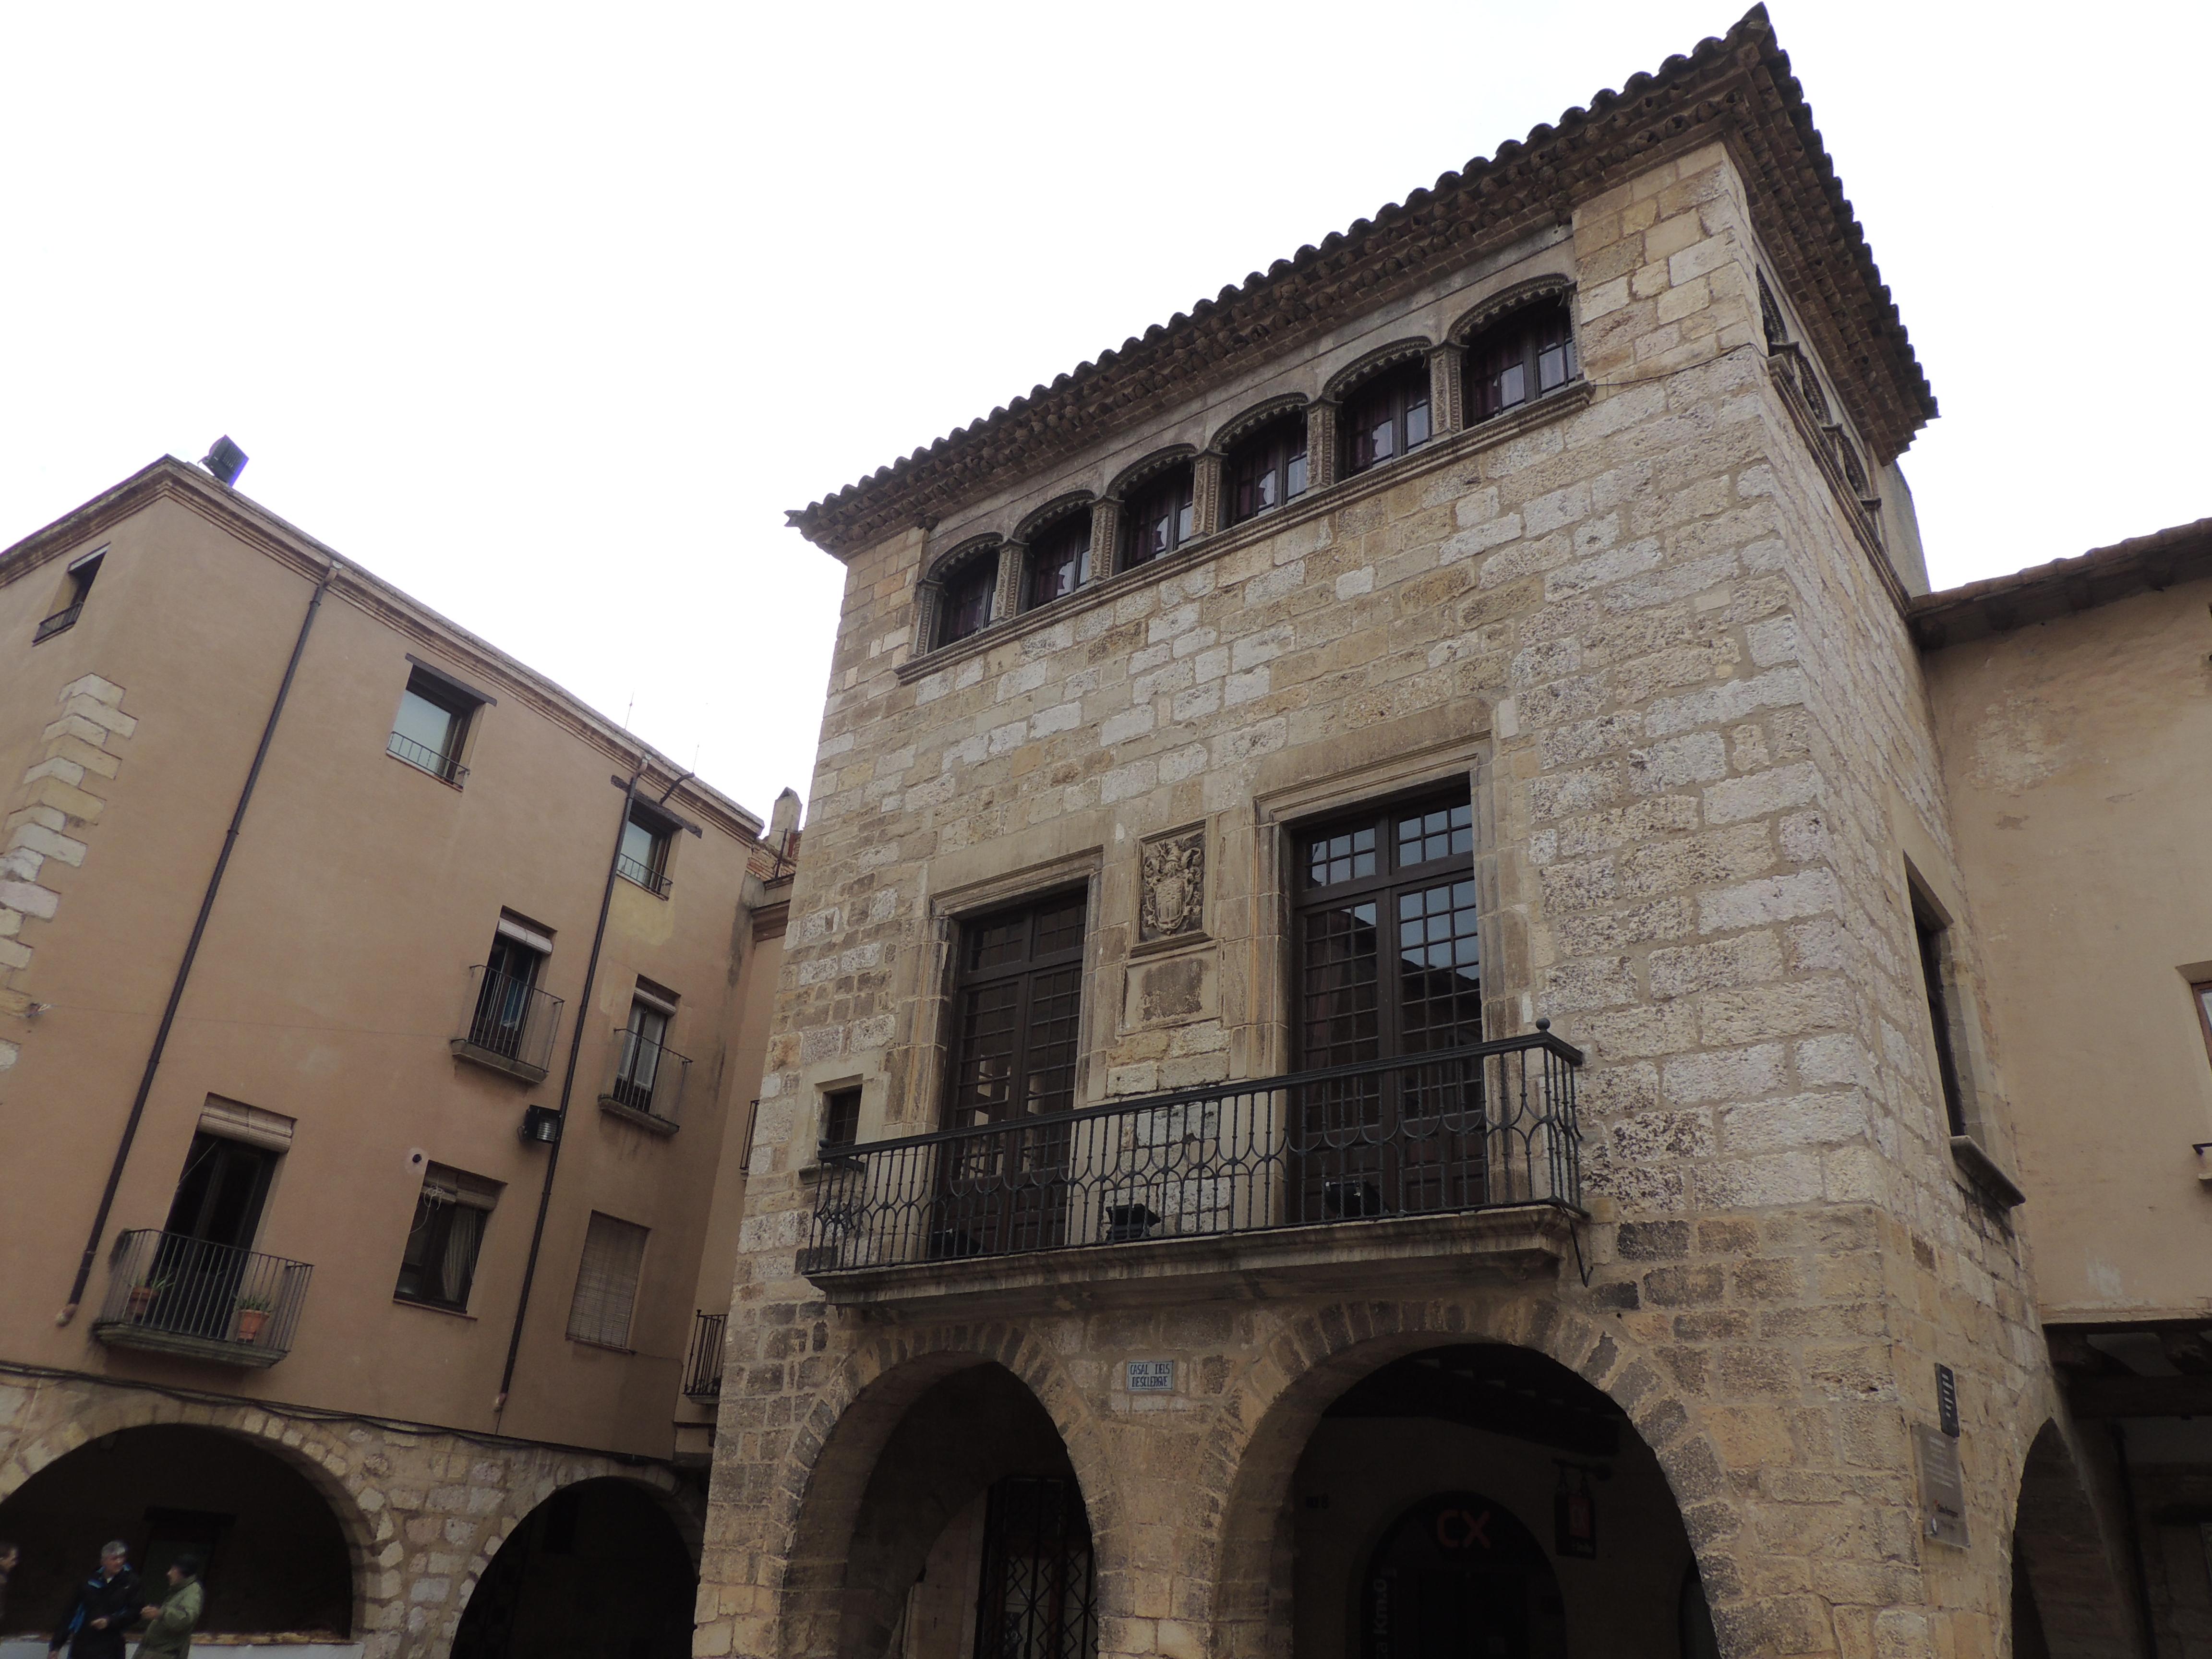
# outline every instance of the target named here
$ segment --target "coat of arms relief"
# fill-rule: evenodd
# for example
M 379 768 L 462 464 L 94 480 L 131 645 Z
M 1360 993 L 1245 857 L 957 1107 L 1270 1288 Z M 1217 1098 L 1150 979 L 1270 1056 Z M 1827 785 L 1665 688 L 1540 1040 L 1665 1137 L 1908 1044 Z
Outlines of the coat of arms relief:
M 1139 940 L 1143 943 L 1202 932 L 1205 850 L 1205 830 L 1200 826 L 1143 842 L 1141 845 L 1141 888 Z

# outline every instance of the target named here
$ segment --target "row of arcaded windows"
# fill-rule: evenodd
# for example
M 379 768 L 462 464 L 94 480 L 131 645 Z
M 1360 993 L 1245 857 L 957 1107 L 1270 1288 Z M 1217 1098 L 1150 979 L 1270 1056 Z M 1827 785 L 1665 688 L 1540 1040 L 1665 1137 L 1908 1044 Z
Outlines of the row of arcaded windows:
M 1146 476 L 1116 501 L 1079 503 L 1035 535 L 1020 556 L 1019 580 L 1001 605 L 999 544 L 984 546 L 939 580 L 933 623 L 924 630 L 930 649 L 949 645 L 978 633 L 1007 609 L 1030 611 L 1070 594 L 1098 575 L 1125 570 L 1172 554 L 1200 533 L 1200 464 L 1218 467 L 1210 485 L 1220 496 L 1210 516 L 1224 529 L 1249 521 L 1304 495 L 1313 483 L 1356 476 L 1411 453 L 1445 428 L 1431 402 L 1451 389 L 1448 380 L 1440 389 L 1427 354 L 1383 365 L 1333 404 L 1296 406 L 1243 432 L 1219 454 L 1176 460 Z M 1477 334 L 1461 354 L 1459 392 L 1467 427 L 1494 419 L 1569 384 L 1579 372 L 1566 295 L 1553 292 L 1510 312 Z M 1102 531 L 1113 538 L 1110 548 L 1093 547 Z M 1328 465 L 1316 465 L 1312 451 L 1317 443 Z

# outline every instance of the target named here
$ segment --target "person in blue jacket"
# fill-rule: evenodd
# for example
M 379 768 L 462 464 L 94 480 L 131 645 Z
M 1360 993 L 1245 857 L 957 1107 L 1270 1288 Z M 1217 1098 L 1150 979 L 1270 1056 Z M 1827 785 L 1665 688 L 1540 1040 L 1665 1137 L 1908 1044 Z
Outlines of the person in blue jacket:
M 71 1659 L 125 1659 L 126 1630 L 138 1619 L 141 1603 L 139 1578 L 128 1565 L 126 1545 L 115 1540 L 101 1547 L 100 1569 L 76 1588 L 50 1645 L 50 1659 L 67 1650 Z

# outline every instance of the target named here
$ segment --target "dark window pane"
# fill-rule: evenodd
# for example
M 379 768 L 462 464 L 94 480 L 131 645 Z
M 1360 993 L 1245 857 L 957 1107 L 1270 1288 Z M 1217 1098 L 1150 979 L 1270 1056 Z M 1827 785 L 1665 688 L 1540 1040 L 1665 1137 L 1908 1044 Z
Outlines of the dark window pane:
M 449 760 L 453 756 L 458 718 L 453 711 L 428 699 L 412 689 L 404 690 L 394 726 L 394 734 L 416 745 L 440 761 Z
M 1090 522 L 1087 512 L 1079 512 L 1050 528 L 1037 539 L 1029 556 L 1027 589 L 1024 607 L 1031 609 L 1071 593 L 1091 579 Z
M 966 562 L 959 571 L 947 580 L 942 597 L 938 645 L 946 645 L 973 635 L 989 623 L 997 574 L 996 559 L 988 551 Z
M 1512 313 L 1486 329 L 1470 345 L 1467 359 L 1468 417 L 1472 424 L 1524 404 L 1531 397 L 1555 390 L 1576 378 L 1578 364 L 1565 302 L 1556 300 L 1539 302 Z
M 1133 566 L 1167 555 L 1189 539 L 1192 531 L 1194 474 L 1188 465 L 1171 470 L 1165 477 L 1142 488 L 1130 498 L 1125 566 Z
M 1428 368 L 1425 361 L 1417 361 L 1380 374 L 1355 394 L 1348 406 L 1349 470 L 1354 473 L 1401 454 L 1430 436 Z

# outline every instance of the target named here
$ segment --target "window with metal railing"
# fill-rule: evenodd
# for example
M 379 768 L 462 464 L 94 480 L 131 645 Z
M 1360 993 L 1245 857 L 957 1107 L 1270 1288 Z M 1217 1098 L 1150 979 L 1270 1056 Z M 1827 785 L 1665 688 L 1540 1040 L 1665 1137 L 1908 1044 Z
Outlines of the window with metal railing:
M 665 898 L 672 886 L 666 873 L 676 826 L 642 802 L 634 802 L 624 826 L 622 844 L 617 860 L 617 872 L 630 882 Z
M 610 1075 L 600 1104 L 651 1120 L 647 1127 L 675 1128 L 690 1060 L 670 1047 L 668 1038 L 676 1012 L 676 994 L 641 979 L 626 1024 L 615 1031 Z
M 458 1056 L 537 1082 L 545 1076 L 563 1002 L 544 990 L 540 983 L 552 946 L 551 936 L 536 924 L 503 912 L 486 963 L 471 968 L 472 992 L 464 1027 L 450 1045 Z
M 450 784 L 459 785 L 467 772 L 459 757 L 477 705 L 438 677 L 418 666 L 412 672 L 403 692 L 386 750 L 394 757 Z
M 79 620 L 106 550 L 103 548 L 77 558 L 69 565 L 57 607 L 40 622 L 34 633 L 33 644 L 40 643 L 70 629 Z
M 724 1341 L 727 1314 L 697 1311 L 685 1363 L 683 1391 L 688 1398 L 702 1401 L 720 1398 L 724 1369 Z

